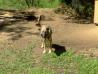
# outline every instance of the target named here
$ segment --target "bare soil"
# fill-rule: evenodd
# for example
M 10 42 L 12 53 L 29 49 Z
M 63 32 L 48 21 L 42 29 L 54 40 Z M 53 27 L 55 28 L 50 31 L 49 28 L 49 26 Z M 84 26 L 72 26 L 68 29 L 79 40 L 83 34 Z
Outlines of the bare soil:
M 88 53 L 92 54 L 91 49 L 96 49 L 98 48 L 98 26 L 97 26 L 93 24 L 81 24 L 68 22 L 68 20 L 63 19 L 67 17 L 67 15 L 55 14 L 52 9 L 37 9 L 36 11 L 36 15 L 41 14 L 45 16 L 47 18 L 40 23 L 44 24 L 48 25 L 47 24 L 51 26 L 53 30 L 53 44 L 55 44 L 63 46 L 67 49 L 66 50 L 70 49 L 75 50 L 76 53 L 81 54 L 79 53 L 83 53 L 90 52 Z M 40 39 L 38 27 L 35 26 L 35 23 L 37 22 L 31 21 L 20 21 L 22 22 L 13 23 L 15 24 L 7 25 L 5 26 L 0 28 L 0 48 L 1 50 L 6 48 L 10 48 L 9 47 L 14 49 L 15 48 L 19 49 L 24 48 L 25 48 L 32 43 L 36 44 L 35 45 L 35 46 L 34 50 L 35 54 L 40 54 L 42 53 L 42 49 L 40 47 L 41 41 Z M 93 55 L 94 55 L 98 56 L 97 49 L 96 51 L 94 50 Z

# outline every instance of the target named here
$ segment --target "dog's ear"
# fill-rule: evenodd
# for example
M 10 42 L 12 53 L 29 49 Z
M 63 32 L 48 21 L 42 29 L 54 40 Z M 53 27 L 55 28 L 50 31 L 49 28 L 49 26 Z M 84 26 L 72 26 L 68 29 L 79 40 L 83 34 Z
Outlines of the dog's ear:
M 50 26 L 48 26 L 46 30 L 50 32 L 51 34 L 52 32 L 52 30 Z

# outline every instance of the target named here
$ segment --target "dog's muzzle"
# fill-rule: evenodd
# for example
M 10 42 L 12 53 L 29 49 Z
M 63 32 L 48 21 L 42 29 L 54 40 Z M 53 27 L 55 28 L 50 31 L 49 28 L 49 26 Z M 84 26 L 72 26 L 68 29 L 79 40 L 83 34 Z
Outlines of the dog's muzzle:
M 47 31 L 41 33 L 42 38 L 48 38 L 49 34 Z

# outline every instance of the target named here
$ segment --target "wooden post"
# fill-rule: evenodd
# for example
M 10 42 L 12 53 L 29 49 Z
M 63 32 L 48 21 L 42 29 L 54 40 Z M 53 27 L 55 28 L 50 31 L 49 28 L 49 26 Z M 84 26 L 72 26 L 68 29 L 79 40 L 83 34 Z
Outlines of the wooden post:
M 98 0 L 95 0 L 95 4 L 94 13 L 94 23 L 97 24 L 98 24 Z

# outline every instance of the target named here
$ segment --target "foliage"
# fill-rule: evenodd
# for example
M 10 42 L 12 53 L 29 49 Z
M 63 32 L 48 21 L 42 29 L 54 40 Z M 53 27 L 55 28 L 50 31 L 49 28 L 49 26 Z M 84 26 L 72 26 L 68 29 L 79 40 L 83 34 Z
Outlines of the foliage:
M 90 18 L 88 17 L 93 18 L 94 6 L 94 1 L 92 0 L 88 1 L 90 0 L 0 0 L 0 8 L 7 9 L 22 9 L 34 7 L 49 8 L 55 8 L 59 7 L 59 5 L 64 3 L 73 8 L 73 10 L 74 8 L 77 13 L 79 17 L 86 18 Z
M 92 18 L 93 17 L 94 7 L 94 1 L 92 0 L 72 0 L 71 4 L 72 6 L 76 11 L 79 15 L 80 17 L 85 18 L 91 17 Z
M 0 0 L 0 8 L 5 9 L 22 9 L 27 8 L 27 5 L 24 0 Z
M 56 7 L 60 4 L 60 0 L 0 0 L 0 8 L 7 9 L 23 9 L 27 8 L 36 7 L 48 8 L 52 8 Z

